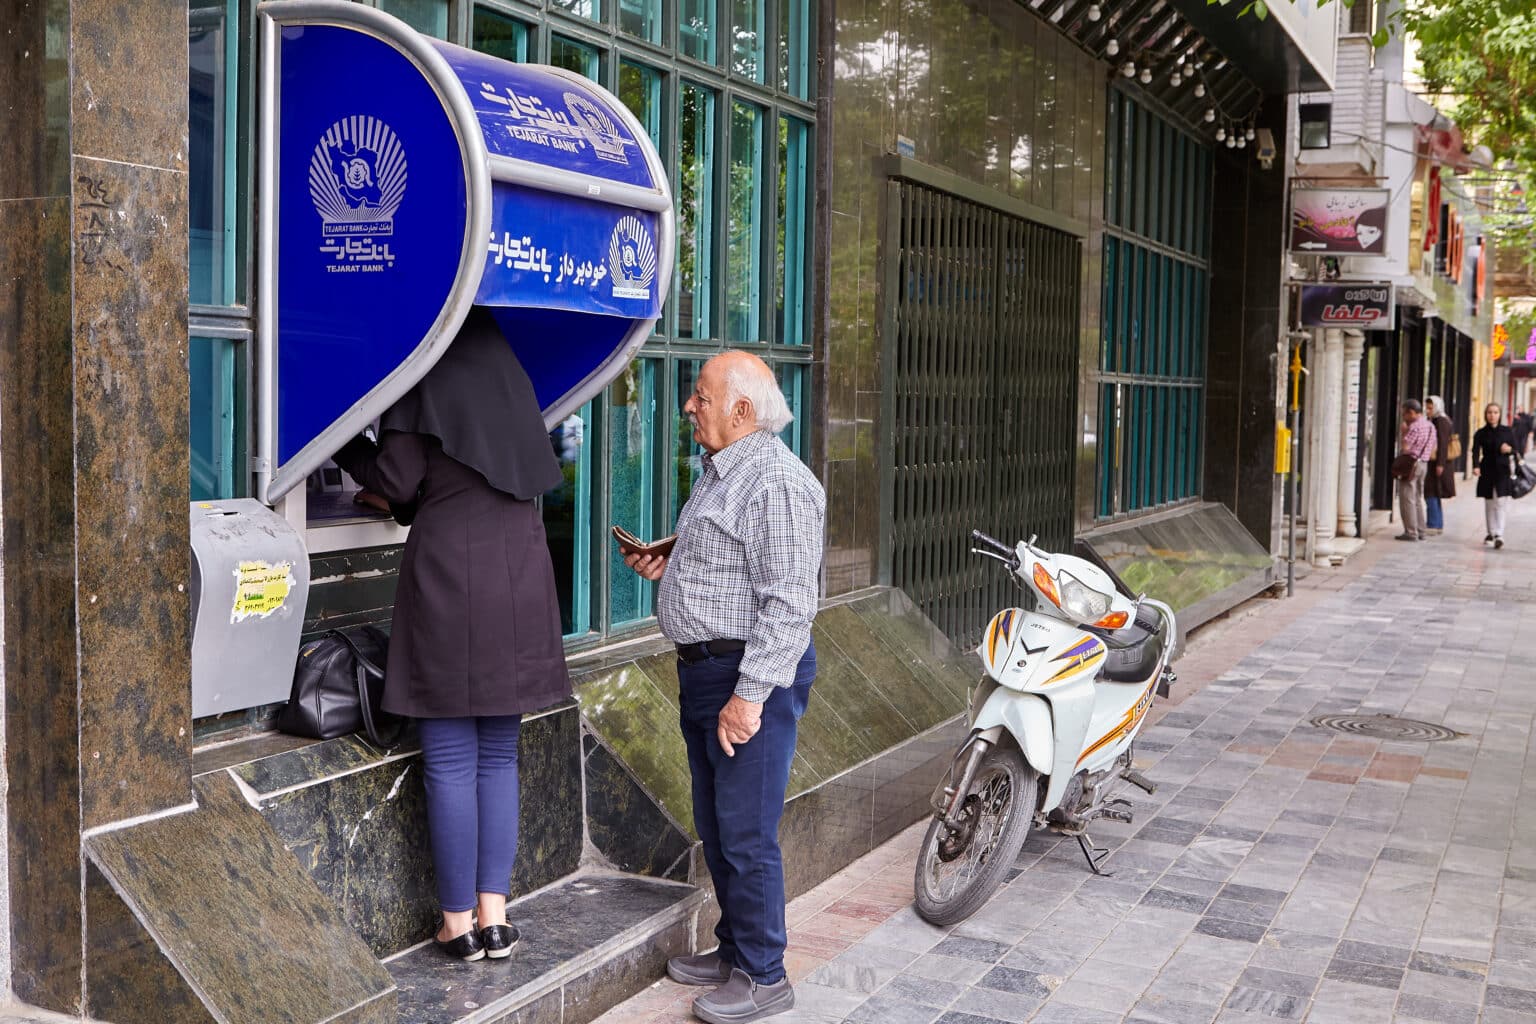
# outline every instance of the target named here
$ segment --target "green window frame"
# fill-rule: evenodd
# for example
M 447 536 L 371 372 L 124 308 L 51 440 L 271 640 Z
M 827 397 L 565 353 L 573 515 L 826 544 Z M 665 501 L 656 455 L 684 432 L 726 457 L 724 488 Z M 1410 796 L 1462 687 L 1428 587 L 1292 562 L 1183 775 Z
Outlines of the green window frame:
M 189 321 L 188 338 L 189 436 L 189 498 L 199 502 L 249 496 L 251 343 L 253 333 L 248 300 L 250 293 L 252 124 L 251 41 L 254 37 L 254 10 L 248 0 L 188 0 L 188 191 Z
M 680 409 L 704 360 L 731 345 L 750 349 L 770 363 L 796 418 L 782 438 L 803 459 L 808 451 L 812 377 L 809 340 L 813 302 L 810 269 L 814 214 L 816 5 L 810 0 L 473 0 L 360 0 L 435 36 L 513 60 L 558 63 L 614 89 L 656 143 L 677 201 L 679 247 L 673 290 L 657 327 L 625 374 L 578 413 L 579 444 L 569 422 L 551 436 L 569 478 L 543 501 L 546 523 L 561 535 L 552 548 L 567 597 L 561 605 L 569 645 L 587 644 L 651 625 L 655 588 L 623 568 L 607 532 L 617 522 L 645 536 L 669 533 L 697 470 L 699 453 Z M 190 493 L 206 500 L 249 495 L 251 351 L 256 322 L 249 301 L 253 231 L 250 177 L 255 157 L 252 51 L 257 0 L 188 0 L 191 55 L 189 173 L 194 204 L 189 240 L 194 268 L 189 344 L 193 447 Z
M 1112 89 L 1107 110 L 1105 200 L 1100 365 L 1097 371 L 1099 402 L 1096 516 L 1104 520 L 1195 500 L 1200 496 L 1209 242 L 1210 162 L 1207 147 L 1120 89 Z
M 191 325 L 188 348 L 189 374 L 190 496 L 192 501 L 212 501 L 249 495 L 248 465 L 249 455 L 247 429 L 250 394 L 250 334 L 242 328 L 206 322 Z
M 683 83 L 680 95 L 680 144 L 675 201 L 679 247 L 673 297 L 669 300 L 677 337 L 702 340 L 716 334 L 714 311 L 715 223 L 716 166 L 714 157 L 718 132 L 717 91 L 691 81 Z
M 738 100 L 732 105 L 730 124 L 730 152 L 726 266 L 727 270 L 726 339 L 734 343 L 763 341 L 762 311 L 763 299 L 762 285 L 766 211 L 761 200 L 765 179 L 765 110 L 753 103 Z
M 400 19 L 421 33 L 445 40 L 450 39 L 450 6 L 447 0 L 375 0 L 373 6 Z
M 248 209 L 249 76 L 245 72 L 250 34 L 242 29 L 244 17 L 240 0 L 193 0 L 188 10 L 189 104 L 189 300 L 194 306 L 237 307 L 245 305 L 247 290 L 249 219 L 243 212 Z

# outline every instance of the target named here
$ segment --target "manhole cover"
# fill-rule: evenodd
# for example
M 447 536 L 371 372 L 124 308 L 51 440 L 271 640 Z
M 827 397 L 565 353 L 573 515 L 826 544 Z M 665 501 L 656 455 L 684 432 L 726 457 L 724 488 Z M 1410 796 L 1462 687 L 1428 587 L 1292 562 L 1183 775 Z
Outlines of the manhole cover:
M 1311 719 L 1312 725 L 1345 733 L 1387 740 L 1431 742 L 1457 739 L 1461 734 L 1439 725 L 1384 714 L 1380 715 L 1321 715 Z

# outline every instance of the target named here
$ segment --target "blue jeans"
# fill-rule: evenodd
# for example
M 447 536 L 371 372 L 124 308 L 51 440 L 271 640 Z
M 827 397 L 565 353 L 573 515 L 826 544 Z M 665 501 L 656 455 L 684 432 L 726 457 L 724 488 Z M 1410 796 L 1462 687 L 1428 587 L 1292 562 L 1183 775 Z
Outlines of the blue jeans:
M 441 909 L 457 913 L 475 908 L 477 893 L 509 894 L 511 872 L 517 848 L 519 811 L 518 753 L 521 715 L 418 719 L 423 756 L 429 832 Z
M 1437 496 L 1426 495 L 1425 499 L 1426 511 L 1426 529 L 1443 529 L 1444 525 L 1442 499 Z
M 718 714 L 732 695 L 738 679 L 739 653 L 688 664 L 679 660 L 680 720 L 691 772 L 694 820 L 717 896 L 722 918 L 716 928 L 720 957 L 765 985 L 784 979 L 783 956 L 786 943 L 784 873 L 778 835 L 800 718 L 806 709 L 816 668 L 814 643 L 799 661 L 792 687 L 778 687 L 763 705 L 760 731 L 746 743 L 735 745 L 735 757 L 726 756 L 717 739 Z

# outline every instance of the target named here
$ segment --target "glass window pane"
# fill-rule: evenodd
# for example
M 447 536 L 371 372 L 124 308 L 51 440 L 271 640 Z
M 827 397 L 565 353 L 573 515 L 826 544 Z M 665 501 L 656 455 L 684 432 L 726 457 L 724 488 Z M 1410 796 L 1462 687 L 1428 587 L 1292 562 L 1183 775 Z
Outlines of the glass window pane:
M 242 342 L 232 339 L 193 336 L 189 340 L 191 467 L 191 499 L 197 502 L 247 496 L 246 452 L 245 367 Z
M 562 631 L 567 637 L 587 633 L 591 626 L 590 607 L 591 480 L 592 462 L 590 450 L 593 403 L 589 402 L 559 424 L 549 435 L 565 479 L 560 485 L 542 495 L 542 515 L 553 563 L 562 620 Z
M 726 327 L 728 341 L 747 342 L 763 340 L 760 319 L 761 300 L 763 207 L 762 196 L 763 140 L 764 111 L 755 105 L 737 102 L 732 106 L 730 177 L 728 207 Z
M 678 282 L 676 290 L 677 337 L 697 339 L 716 336 L 712 305 L 713 271 L 714 155 L 716 96 L 713 90 L 688 83 L 681 90 L 677 213 L 678 225 Z
M 472 48 L 512 62 L 522 63 L 528 61 L 530 29 L 527 24 L 496 12 L 477 7 L 474 11 L 472 30 Z
M 812 98 L 812 84 L 809 37 L 811 26 L 810 0 L 780 0 L 778 7 L 779 17 L 778 46 L 778 83 L 781 90 L 804 99 Z
M 550 7 L 578 17 L 599 21 L 603 20 L 603 8 L 601 0 L 550 0 Z
M 679 6 L 678 48 L 681 54 L 707 64 L 717 64 L 716 45 L 716 15 L 715 0 L 678 0 Z
M 657 388 L 659 360 L 638 359 L 607 389 L 605 402 L 606 430 L 609 441 L 609 523 L 622 526 L 643 539 L 660 537 L 658 495 L 663 436 L 660 403 Z M 654 586 L 630 570 L 611 543 L 606 543 L 611 624 L 619 625 L 651 616 Z
M 732 42 L 731 69 L 735 74 L 760 82 L 764 81 L 766 0 L 731 0 L 732 24 Z
M 662 116 L 663 112 L 662 93 L 663 76 L 659 71 L 624 59 L 620 64 L 618 96 L 641 123 L 659 153 L 667 154 L 667 148 L 663 145 Z
M 189 298 L 193 304 L 236 305 L 244 304 L 244 223 L 239 183 L 244 157 L 245 129 L 240 85 L 241 50 L 237 0 L 206 2 L 193 4 L 189 12 L 189 183 Z
M 593 81 L 599 81 L 601 64 L 601 52 L 596 48 L 565 37 L 552 36 L 550 43 L 550 64 L 576 73 Z
M 776 263 L 776 321 L 777 339 L 783 344 L 801 344 L 805 342 L 805 312 L 807 272 L 807 240 L 811 205 L 809 194 L 811 133 L 808 123 L 786 116 L 779 119 Z
M 378 8 L 400 19 L 422 33 L 441 39 L 448 39 L 448 0 L 376 0 Z
M 790 411 L 794 418 L 780 435 L 784 442 L 802 461 L 806 460 L 807 431 L 802 420 L 806 399 L 806 367 L 802 364 L 777 364 L 776 375 Z
M 619 0 L 619 24 L 621 31 L 656 44 L 661 44 L 661 0 Z
M 673 448 L 673 497 L 671 522 L 675 523 L 701 471 L 702 448 L 693 440 L 691 424 L 682 410 L 684 405 L 692 394 L 703 365 L 703 360 L 679 360 L 676 365 L 674 404 L 678 414 L 674 423 L 675 441 Z

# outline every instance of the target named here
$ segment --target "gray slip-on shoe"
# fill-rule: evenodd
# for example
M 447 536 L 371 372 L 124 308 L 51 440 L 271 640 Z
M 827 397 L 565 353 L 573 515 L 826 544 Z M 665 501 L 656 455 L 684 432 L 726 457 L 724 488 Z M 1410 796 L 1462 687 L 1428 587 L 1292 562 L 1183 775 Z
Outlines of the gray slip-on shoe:
M 788 1011 L 794 1006 L 794 991 L 787 977 L 771 985 L 758 984 L 742 970 L 733 969 L 727 982 L 711 992 L 695 1000 L 692 1005 L 694 1014 L 708 1024 L 745 1024 Z
M 667 974 L 673 980 L 685 985 L 700 986 L 719 986 L 729 981 L 732 968 L 721 959 L 716 951 L 697 955 L 673 957 L 667 961 Z

